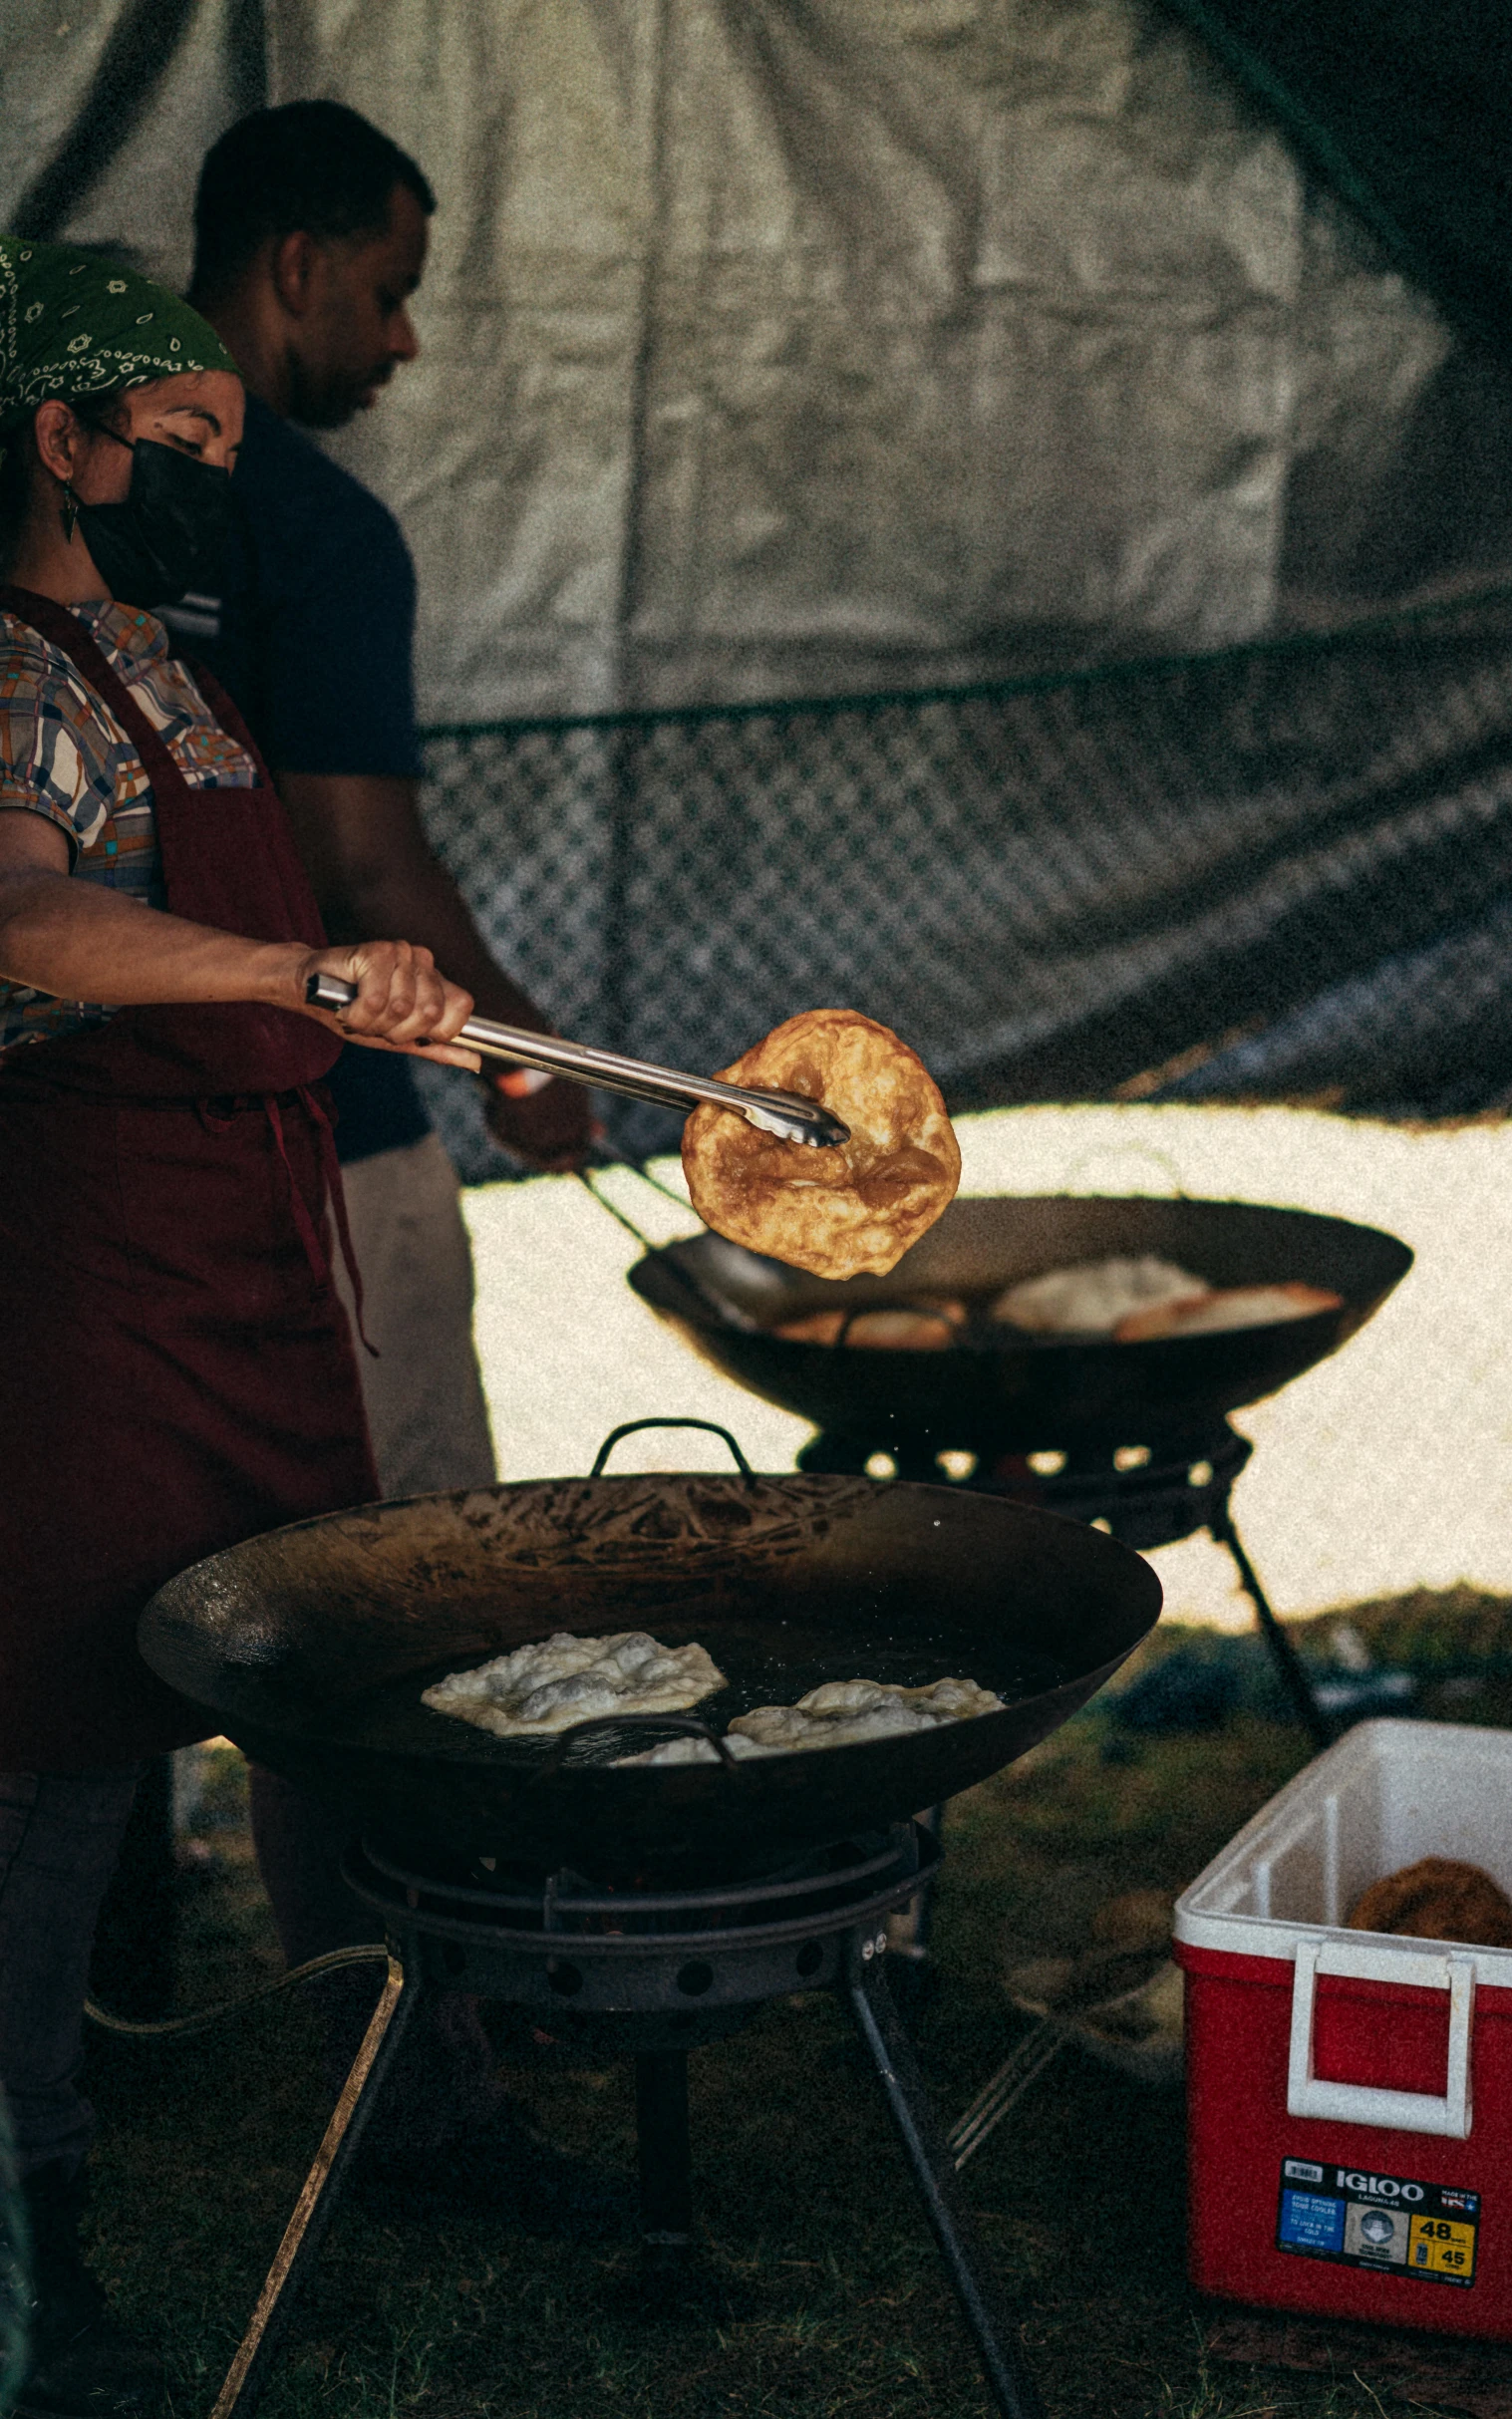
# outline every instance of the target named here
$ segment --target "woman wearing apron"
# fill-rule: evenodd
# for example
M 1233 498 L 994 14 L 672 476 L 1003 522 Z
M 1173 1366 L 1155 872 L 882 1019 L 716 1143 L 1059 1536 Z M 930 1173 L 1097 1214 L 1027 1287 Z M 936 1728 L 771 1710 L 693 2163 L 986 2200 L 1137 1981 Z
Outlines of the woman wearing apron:
M 63 248 L 0 238 L 0 2062 L 33 2222 L 36 2305 L 25 2413 L 147 2419 L 161 2391 L 154 2364 L 114 2326 L 77 2253 L 77 2218 L 92 2117 L 78 2089 L 81 2015 L 93 1932 L 143 1759 L 201 1736 L 203 1724 L 137 1657 L 134 1625 L 154 1587 L 185 1565 L 247 1535 L 376 1494 L 350 1334 L 330 1277 L 345 1222 L 320 1079 L 341 1047 L 335 1022 L 303 1006 L 307 975 L 325 968 L 360 986 L 349 1034 L 469 1066 L 473 1054 L 451 1045 L 471 1003 L 404 942 L 329 950 L 277 799 L 232 706 L 168 657 L 162 627 L 138 606 L 178 597 L 207 569 L 241 424 L 242 393 L 229 355 L 188 306 L 117 265 Z

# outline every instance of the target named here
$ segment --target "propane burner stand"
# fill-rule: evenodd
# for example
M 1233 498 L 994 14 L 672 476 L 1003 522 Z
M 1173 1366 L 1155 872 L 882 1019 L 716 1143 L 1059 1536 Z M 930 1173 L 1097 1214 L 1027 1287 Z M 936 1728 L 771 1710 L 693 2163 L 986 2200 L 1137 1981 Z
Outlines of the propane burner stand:
M 251 2419 L 297 2296 L 340 2199 L 358 2143 L 420 2008 L 433 1994 L 461 1989 L 512 2003 L 590 2054 L 635 2057 L 643 2262 L 658 2276 L 686 2274 L 694 2254 L 686 2059 L 691 2046 L 737 2029 L 766 2001 L 808 1988 L 833 1987 L 845 2000 L 874 2068 L 997 2408 L 1008 2419 L 1043 2419 L 1043 2406 L 1017 2352 L 1017 2332 L 984 2253 L 882 1971 L 886 1918 L 931 1881 L 941 1859 L 937 1840 L 919 1825 L 897 1825 L 887 1832 L 826 1847 L 765 1878 L 721 1889 L 604 1891 L 572 1874 L 534 1875 L 479 1864 L 417 1871 L 383 1842 L 367 1840 L 348 1859 L 347 1880 L 386 1923 L 390 1973 L 213 2413 L 213 2419 Z

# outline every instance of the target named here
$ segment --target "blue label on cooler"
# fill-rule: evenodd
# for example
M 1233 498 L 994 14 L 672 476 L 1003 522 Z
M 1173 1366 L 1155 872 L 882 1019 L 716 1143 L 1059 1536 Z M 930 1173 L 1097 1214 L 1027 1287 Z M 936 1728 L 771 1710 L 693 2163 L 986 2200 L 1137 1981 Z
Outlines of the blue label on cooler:
M 1287 2188 L 1282 2193 L 1279 2239 L 1283 2246 L 1336 2253 L 1344 2246 L 1345 2202 L 1314 2193 Z

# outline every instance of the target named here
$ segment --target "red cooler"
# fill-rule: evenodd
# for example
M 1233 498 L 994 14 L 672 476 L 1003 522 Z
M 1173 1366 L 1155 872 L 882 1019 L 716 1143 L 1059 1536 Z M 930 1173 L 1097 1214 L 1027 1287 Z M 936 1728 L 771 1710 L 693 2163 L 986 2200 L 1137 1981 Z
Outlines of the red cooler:
M 1430 1854 L 1478 1865 L 1512 1896 L 1512 1732 L 1405 1720 L 1376 1720 L 1357 1726 L 1274 1797 L 1179 1899 L 1175 1955 L 1185 1970 L 1190 2277 L 1206 2293 L 1290 2310 L 1512 2340 L 1512 1951 L 1347 1930 L 1344 1917 L 1369 1884 Z

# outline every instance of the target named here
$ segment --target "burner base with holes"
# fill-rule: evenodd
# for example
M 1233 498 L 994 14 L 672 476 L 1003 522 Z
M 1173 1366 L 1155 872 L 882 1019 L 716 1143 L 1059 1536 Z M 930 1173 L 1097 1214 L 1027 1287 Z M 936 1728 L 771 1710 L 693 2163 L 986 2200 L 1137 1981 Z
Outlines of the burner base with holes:
M 387 1843 L 365 1840 L 347 1859 L 348 1883 L 385 1920 L 390 1974 L 211 2419 L 251 2419 L 292 2307 L 339 2201 L 355 2150 L 421 2004 L 441 1993 L 463 1989 L 516 2004 L 553 2037 L 575 2028 L 600 2051 L 634 2056 L 643 2256 L 653 2308 L 706 2299 L 711 2287 L 690 2265 L 694 2245 L 686 2053 L 700 2039 L 735 2029 L 775 1998 L 827 1986 L 845 2001 L 871 2060 L 978 2353 L 993 2402 L 1005 2419 L 1044 2419 L 1042 2403 L 1017 2354 L 1017 2334 L 960 2194 L 953 2163 L 883 1977 L 888 1916 L 927 1888 L 941 1861 L 938 1841 L 920 1825 L 894 1825 L 889 1831 L 820 1848 L 777 1873 L 727 1887 L 676 1891 L 608 1891 L 567 1872 L 546 1876 L 478 1864 L 421 1868 Z
M 843 1979 L 848 1941 L 859 1926 L 868 1941 L 884 1937 L 885 1917 L 932 1880 L 942 1852 L 928 1829 L 906 1825 L 872 1841 L 843 1843 L 802 1861 L 798 1870 L 730 1888 L 648 1893 L 604 1890 L 565 1874 L 530 1884 L 524 1874 L 459 1867 L 452 1875 L 417 1874 L 371 1841 L 354 1851 L 344 1867 L 349 1884 L 403 1946 L 406 1972 L 441 1989 L 463 1989 L 519 2007 L 553 2036 L 569 2025 L 597 2046 L 634 2048 L 681 2047 L 734 2030 L 771 1998 L 807 1989 L 832 1988 Z
M 1136 1550 L 1147 1551 L 1182 1540 L 1223 1520 L 1233 1484 L 1251 1456 L 1251 1443 L 1227 1425 L 1185 1446 L 1094 1448 L 1067 1453 L 1005 1456 L 987 1467 L 978 1483 L 988 1489 L 1103 1528 Z
M 1238 1535 L 1230 1506 L 1231 1491 L 1254 1447 L 1224 1419 L 1196 1434 L 1122 1445 L 1027 1453 L 943 1450 L 927 1438 L 855 1436 L 823 1431 L 798 1452 L 798 1467 L 806 1472 L 882 1476 L 1002 1495 L 1097 1526 L 1136 1551 L 1148 1552 L 1206 1530 L 1231 1556 L 1295 1715 L 1320 1751 L 1334 1742 L 1336 1726 L 1317 1704 L 1305 1667 L 1276 1616 Z
M 1225 1421 L 1194 1437 L 1024 1454 L 939 1450 L 928 1440 L 855 1438 L 824 1432 L 799 1451 L 798 1465 L 804 1472 L 886 1476 L 1006 1497 L 1100 1526 L 1135 1550 L 1146 1551 L 1187 1538 L 1224 1517 L 1231 1488 L 1251 1456 L 1252 1445 Z

